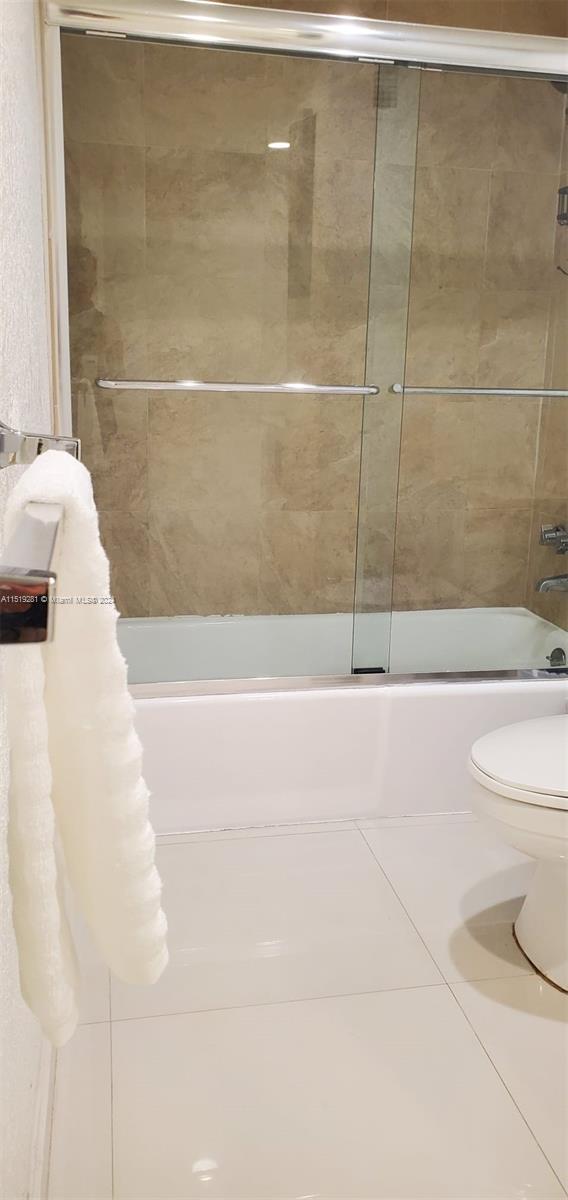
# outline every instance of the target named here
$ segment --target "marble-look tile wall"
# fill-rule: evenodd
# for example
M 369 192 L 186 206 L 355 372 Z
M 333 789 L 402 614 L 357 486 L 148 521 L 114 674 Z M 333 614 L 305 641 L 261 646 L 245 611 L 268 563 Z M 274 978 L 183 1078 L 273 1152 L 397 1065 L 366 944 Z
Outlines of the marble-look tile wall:
M 552 327 L 557 328 L 555 377 L 562 375 L 562 276 L 554 270 L 555 211 L 565 99 L 546 82 L 432 73 L 419 76 L 401 69 L 382 69 L 385 94 L 379 105 L 374 235 L 372 240 L 377 68 L 63 36 L 73 389 L 77 424 L 94 481 L 119 606 L 125 615 L 349 611 L 353 597 L 362 416 L 359 402 L 350 400 L 102 391 L 95 387 L 96 376 L 302 379 L 333 383 L 362 382 L 365 370 L 384 389 L 380 405 L 367 404 L 363 458 L 357 608 L 370 610 L 526 603 L 529 553 L 541 503 L 561 499 L 546 455 L 557 455 L 556 476 L 562 477 L 559 407 L 544 411 L 538 464 L 540 406 L 532 400 L 408 399 L 405 405 L 396 514 L 401 405 L 386 390 L 403 373 L 409 266 L 411 270 L 407 383 L 537 387 L 552 373 Z M 289 154 L 266 150 L 272 139 L 291 141 Z M 411 257 L 412 199 L 416 171 L 416 201 Z M 371 257 L 371 306 L 367 313 Z
M 456 74 L 425 73 L 422 80 L 406 370 L 406 384 L 420 386 L 538 387 L 544 384 L 554 297 L 563 280 L 554 266 L 557 194 L 566 99 L 547 82 Z M 529 547 L 534 542 L 533 505 L 541 403 L 532 399 L 421 397 L 405 400 L 402 432 L 393 597 L 394 609 L 525 604 Z M 563 474 L 558 461 L 555 484 L 566 496 L 566 466 Z
M 96 388 L 96 377 L 308 380 L 323 383 L 362 383 L 364 375 L 378 70 L 375 66 L 291 59 L 153 44 L 113 43 L 63 35 L 63 51 L 72 363 L 75 420 L 94 483 L 118 604 L 124 615 L 349 611 L 353 601 L 362 404 L 357 399 L 145 392 L 109 393 Z M 290 141 L 290 152 L 268 151 L 271 140 Z
M 378 19 L 480 29 L 496 30 L 562 37 L 568 36 L 568 6 L 565 0 L 303 0 L 248 0 L 260 6 L 323 13 L 339 13 Z

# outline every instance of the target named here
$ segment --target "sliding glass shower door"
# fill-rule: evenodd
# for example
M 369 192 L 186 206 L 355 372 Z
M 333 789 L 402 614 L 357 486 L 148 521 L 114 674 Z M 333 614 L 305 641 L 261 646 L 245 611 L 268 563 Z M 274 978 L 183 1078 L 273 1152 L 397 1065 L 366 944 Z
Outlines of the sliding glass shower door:
M 373 386 L 366 363 L 378 103 L 384 103 L 377 65 L 62 35 L 70 311 L 74 422 L 94 484 L 132 680 L 348 674 L 352 665 L 353 613 L 364 395 Z M 394 489 L 383 507 L 394 512 Z
M 568 269 L 566 83 L 491 74 L 423 70 L 419 97 L 413 80 L 405 84 L 418 127 L 415 159 L 412 137 L 395 141 L 396 166 L 380 170 L 381 141 L 378 137 L 375 238 L 369 319 L 368 375 L 381 383 L 381 405 L 367 400 L 355 637 L 355 665 L 370 668 L 384 662 L 383 614 L 392 612 L 389 670 L 396 673 L 565 668 L 568 654 L 568 597 L 564 548 L 568 543 Z M 412 178 L 415 182 L 413 218 L 408 218 Z M 396 495 L 396 522 L 387 508 Z
M 132 680 L 160 680 L 563 668 L 568 650 L 563 530 L 568 527 L 568 277 L 566 88 L 545 79 L 234 51 L 63 34 L 71 357 L 75 429 L 91 471 Z

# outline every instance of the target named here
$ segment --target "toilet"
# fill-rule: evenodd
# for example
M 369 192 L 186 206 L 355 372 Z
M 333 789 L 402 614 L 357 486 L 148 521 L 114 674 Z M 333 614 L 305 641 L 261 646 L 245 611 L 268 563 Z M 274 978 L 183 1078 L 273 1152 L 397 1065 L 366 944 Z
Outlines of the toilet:
M 478 739 L 472 747 L 469 765 L 473 789 L 473 807 L 488 819 L 506 842 L 536 860 L 536 868 L 514 928 L 518 943 L 533 966 L 562 990 L 568 991 L 568 714 L 525 721 L 497 729 Z

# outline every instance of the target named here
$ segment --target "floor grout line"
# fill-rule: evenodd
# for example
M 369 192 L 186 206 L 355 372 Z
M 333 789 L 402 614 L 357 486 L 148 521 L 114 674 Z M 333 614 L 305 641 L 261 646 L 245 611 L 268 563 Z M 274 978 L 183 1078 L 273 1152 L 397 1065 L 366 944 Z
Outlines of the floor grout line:
M 564 1194 L 567 1195 L 562 1182 L 544 1150 L 535 1132 L 516 1101 L 480 1036 L 462 1006 L 453 988 L 452 983 L 445 978 L 440 970 L 414 921 L 397 891 L 370 844 L 365 836 L 365 831 L 361 830 L 363 837 L 380 869 L 389 883 L 402 906 L 408 918 L 435 965 L 440 972 L 443 980 L 450 993 L 474 1034 L 476 1039 L 519 1114 L 543 1157 L 549 1166 Z M 474 984 L 483 980 L 461 980 L 453 982 L 457 985 L 462 982 Z M 511 976 L 504 978 L 511 979 L 520 978 L 525 979 L 531 972 L 519 977 Z
M 502 1084 L 532 1137 L 555 1177 L 565 1197 L 567 1195 L 564 1185 L 545 1150 L 541 1144 L 537 1135 L 514 1096 L 492 1057 L 481 1036 L 476 1029 L 451 985 L 448 985 L 453 999 L 462 1013 L 484 1053 Z M 518 977 L 508 977 L 513 980 Z M 526 975 L 519 978 L 526 978 Z
M 184 1009 L 171 1012 L 150 1013 L 127 1017 L 113 1017 L 111 1023 L 117 1025 L 140 1020 L 153 1020 L 166 1017 L 193 1016 L 206 1015 L 212 1013 L 234 1012 L 276 1007 L 293 1004 L 312 1003 L 320 1001 L 346 999 L 370 995 L 379 995 L 387 993 L 413 991 L 450 986 L 441 976 L 439 981 L 433 983 L 391 987 L 366 989 L 353 992 L 336 992 L 317 995 L 285 998 L 277 1000 L 270 1000 L 217 1007 L 194 1009 Z
M 477 817 L 469 810 L 460 810 L 455 812 L 435 812 L 423 814 L 392 814 L 381 817 L 349 818 L 332 818 L 328 820 L 290 823 L 272 823 L 261 825 L 221 827 L 207 830 L 162 832 L 156 834 L 156 845 L 181 845 L 215 841 L 235 841 L 266 837 L 309 836 L 323 833 L 334 834 L 348 832 L 360 832 L 364 829 L 385 828 L 423 827 L 474 822 Z M 274 834 L 273 830 L 281 831 Z
M 416 933 L 439 975 L 443 983 L 449 986 L 448 982 L 445 977 L 420 931 L 417 927 L 405 904 L 366 836 L 365 835 L 365 830 L 360 830 L 362 838 L 377 866 L 402 908 L 409 922 Z
M 110 1155 L 111 1177 L 111 1196 L 113 1200 L 115 1196 L 115 1167 L 114 1154 L 115 1150 L 114 1143 L 114 1081 L 113 1058 L 113 1030 L 112 1007 L 112 986 L 111 977 L 109 971 L 108 984 L 109 1037 L 110 1092 Z
M 47 1156 L 48 1160 L 46 1174 L 46 1194 L 47 1200 L 51 1197 L 52 1155 L 53 1155 L 54 1135 L 55 1115 L 57 1099 L 57 1081 L 59 1061 L 59 1050 L 55 1049 L 54 1054 L 53 1076 L 51 1102 L 51 1110 L 49 1116 L 49 1129 L 47 1141 Z

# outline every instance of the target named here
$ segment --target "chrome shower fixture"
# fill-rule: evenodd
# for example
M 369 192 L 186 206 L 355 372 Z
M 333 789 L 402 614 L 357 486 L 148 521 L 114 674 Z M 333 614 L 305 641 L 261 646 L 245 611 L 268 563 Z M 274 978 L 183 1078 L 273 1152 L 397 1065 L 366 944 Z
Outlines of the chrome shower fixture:
M 562 186 L 558 192 L 558 206 L 557 217 L 558 223 L 562 226 L 568 225 L 568 186 Z

